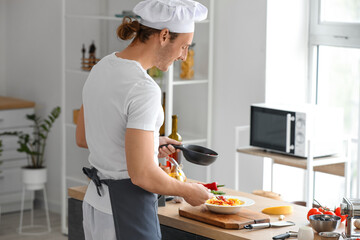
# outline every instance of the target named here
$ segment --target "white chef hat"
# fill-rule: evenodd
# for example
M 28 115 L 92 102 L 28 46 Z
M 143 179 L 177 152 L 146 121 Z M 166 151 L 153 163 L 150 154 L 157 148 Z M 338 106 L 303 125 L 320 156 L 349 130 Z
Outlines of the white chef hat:
M 181 33 L 187 33 L 194 32 L 195 25 L 194 22 L 199 21 L 206 19 L 208 10 L 205 6 L 195 1 L 191 0 L 146 0 L 139 3 L 134 7 L 133 12 L 141 17 L 140 23 L 145 26 L 161 30 L 165 28 L 169 29 L 170 32 Z

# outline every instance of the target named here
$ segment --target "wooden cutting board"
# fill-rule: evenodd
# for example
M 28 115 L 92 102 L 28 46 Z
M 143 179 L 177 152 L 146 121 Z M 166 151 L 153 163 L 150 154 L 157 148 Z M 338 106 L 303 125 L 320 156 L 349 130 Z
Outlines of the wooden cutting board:
M 263 223 L 270 222 L 269 216 L 261 213 L 249 210 L 243 207 L 238 213 L 234 214 L 224 214 L 214 213 L 208 210 L 205 205 L 195 207 L 187 206 L 179 208 L 179 215 L 188 218 L 192 219 L 212 225 L 227 229 L 242 229 L 244 225 L 256 223 Z

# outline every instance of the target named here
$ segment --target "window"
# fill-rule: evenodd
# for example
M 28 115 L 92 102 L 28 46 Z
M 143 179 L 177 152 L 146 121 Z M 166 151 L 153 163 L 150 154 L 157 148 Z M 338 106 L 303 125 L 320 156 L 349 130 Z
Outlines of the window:
M 360 121 L 360 47 L 360 0 L 315 0 L 310 2 L 310 29 L 309 42 L 310 46 L 309 51 L 309 59 L 310 93 L 310 101 L 317 104 L 341 107 L 344 109 L 344 126 L 345 134 L 352 138 L 352 169 L 356 169 L 356 166 L 360 166 L 360 148 L 358 145 L 360 133 L 359 129 Z M 351 194 L 354 198 L 356 193 L 359 198 L 359 190 L 356 191 L 356 184 L 360 190 L 360 184 L 354 180 L 358 171 L 353 171 L 351 184 L 352 188 Z
M 358 128 L 359 105 L 360 59 L 360 49 L 354 48 L 346 48 L 320 45 L 318 48 L 318 58 L 317 99 L 317 103 L 321 105 L 338 106 L 342 107 L 344 110 L 344 128 L 345 134 L 355 139 L 357 138 Z
M 320 21 L 323 22 L 329 22 L 350 23 L 360 23 L 360 1 L 358 0 L 322 0 L 320 4 Z

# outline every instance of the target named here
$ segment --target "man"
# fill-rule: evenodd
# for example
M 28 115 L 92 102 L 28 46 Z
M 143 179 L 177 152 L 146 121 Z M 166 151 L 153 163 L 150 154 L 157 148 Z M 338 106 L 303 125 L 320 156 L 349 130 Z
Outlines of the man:
M 84 86 L 83 93 L 83 101 L 76 131 L 77 144 L 82 147 L 88 147 L 90 152 L 89 159 L 92 169 L 83 168 L 86 175 L 93 180 L 89 185 L 84 200 L 83 206 L 85 239 L 107 239 L 162 239 L 157 214 L 157 194 L 166 195 L 181 196 L 190 204 L 194 206 L 202 204 L 213 195 L 203 186 L 195 183 L 185 183 L 170 177 L 158 167 L 158 157 L 164 157 L 176 151 L 173 146 L 158 148 L 164 144 L 180 144 L 180 142 L 164 137 L 159 137 L 159 129 L 163 122 L 164 116 L 161 104 L 161 89 L 145 71 L 154 66 L 165 72 L 174 61 L 186 59 L 188 49 L 192 42 L 194 31 L 194 21 L 204 20 L 207 15 L 207 8 L 193 0 L 147 0 L 136 5 L 133 12 L 141 17 L 140 21 L 125 18 L 117 31 L 118 37 L 124 40 L 134 39 L 130 45 L 120 52 L 116 52 L 105 57 L 93 68 Z

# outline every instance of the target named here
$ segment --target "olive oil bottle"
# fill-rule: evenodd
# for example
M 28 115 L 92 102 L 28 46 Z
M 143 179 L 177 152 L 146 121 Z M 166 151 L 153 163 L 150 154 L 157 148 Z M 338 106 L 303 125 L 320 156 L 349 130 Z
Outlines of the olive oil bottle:
M 181 136 L 178 132 L 178 119 L 177 115 L 172 115 L 172 131 L 170 135 L 168 137 L 172 139 L 176 140 L 180 142 L 182 141 L 182 137 Z M 181 162 L 181 152 L 176 152 L 172 154 L 169 156 L 173 158 L 180 164 Z

